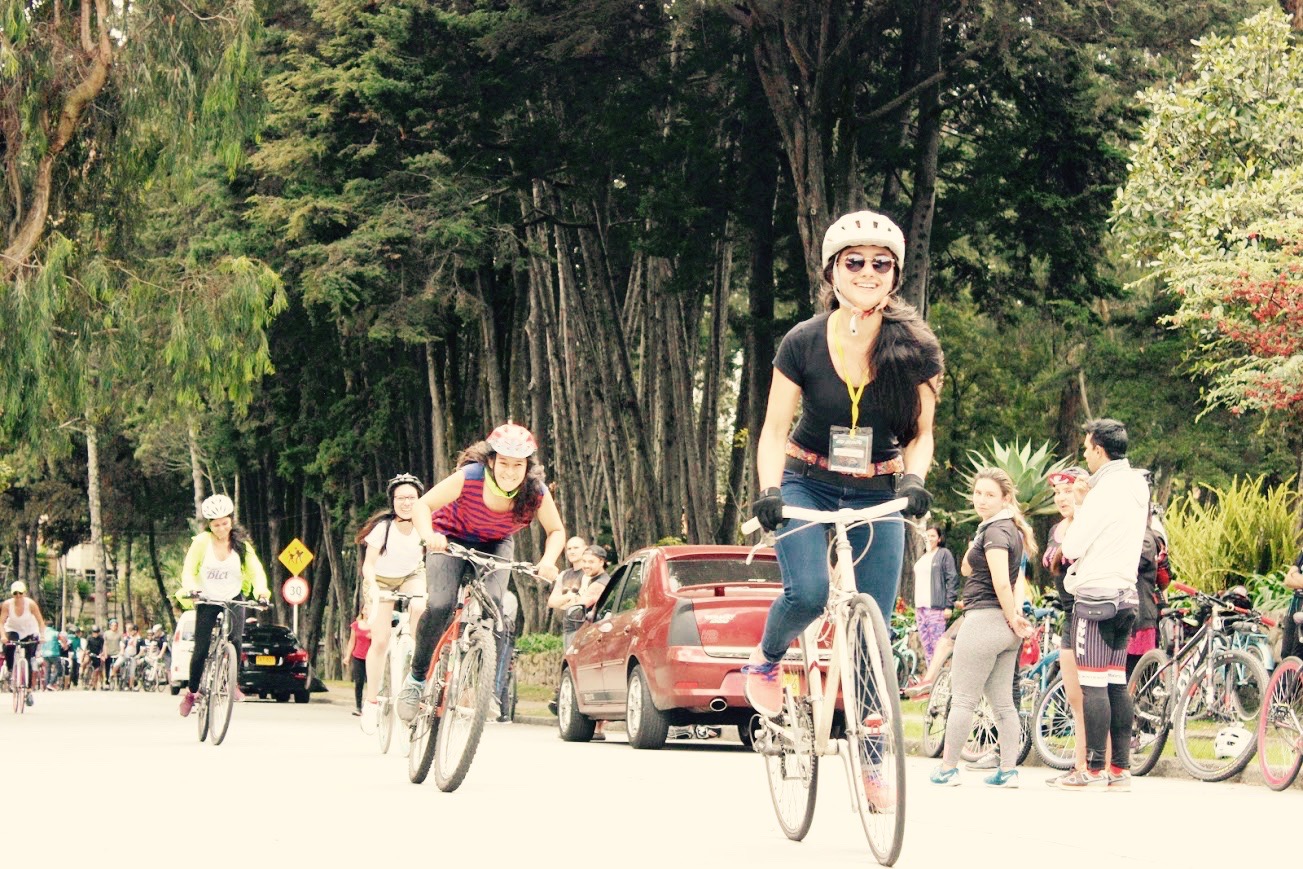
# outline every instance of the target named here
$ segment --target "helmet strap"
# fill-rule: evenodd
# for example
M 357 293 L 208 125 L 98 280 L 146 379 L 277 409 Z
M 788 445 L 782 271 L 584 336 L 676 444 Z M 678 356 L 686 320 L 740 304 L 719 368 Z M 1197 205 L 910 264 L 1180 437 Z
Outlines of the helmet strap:
M 866 318 L 885 309 L 889 302 L 892 293 L 887 294 L 879 304 L 871 309 L 863 309 L 853 306 L 842 292 L 834 286 L 833 291 L 840 307 L 846 310 L 850 315 L 848 320 L 849 330 L 852 336 L 858 336 L 857 322 L 861 317 Z
M 504 491 L 497 483 L 492 469 L 487 463 L 485 466 L 485 481 L 491 493 L 511 501 L 520 492 L 520 487 L 510 492 Z

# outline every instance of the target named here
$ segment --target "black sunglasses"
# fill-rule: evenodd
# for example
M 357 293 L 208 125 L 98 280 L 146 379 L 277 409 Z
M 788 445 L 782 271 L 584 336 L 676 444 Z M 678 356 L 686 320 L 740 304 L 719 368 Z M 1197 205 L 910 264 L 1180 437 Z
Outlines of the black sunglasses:
M 849 254 L 842 258 L 842 265 L 852 274 L 860 272 L 866 264 L 870 265 L 877 274 L 888 274 L 894 269 L 896 264 L 894 258 L 884 255 L 876 256 L 869 260 L 858 254 Z

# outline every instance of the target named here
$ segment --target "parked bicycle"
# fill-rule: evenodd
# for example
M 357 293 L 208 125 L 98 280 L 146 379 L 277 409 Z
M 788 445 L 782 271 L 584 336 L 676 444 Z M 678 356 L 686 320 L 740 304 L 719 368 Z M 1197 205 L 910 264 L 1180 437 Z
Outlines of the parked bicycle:
M 390 601 L 394 603 L 391 627 L 391 641 L 388 645 L 381 683 L 377 693 L 378 713 L 378 736 L 381 753 L 387 753 L 391 744 L 395 713 L 396 693 L 393 687 L 401 686 L 411 660 L 415 643 L 409 612 L 410 602 L 414 599 L 426 599 L 426 594 L 414 595 L 383 591 L 378 598 L 382 601 Z
M 209 649 L 204 663 L 198 691 L 193 710 L 197 717 L 198 738 L 201 743 L 210 737 L 212 745 L 220 745 L 227 734 L 238 685 L 238 671 L 239 653 L 229 638 L 230 619 L 242 619 L 245 610 L 260 611 L 268 609 L 267 605 L 249 601 L 214 599 L 195 594 L 192 598 L 197 602 L 221 607 L 211 631 Z
M 1170 656 L 1160 648 L 1149 651 L 1138 661 L 1128 685 L 1135 704 L 1132 743 L 1132 774 L 1141 776 L 1152 770 L 1162 752 L 1170 732 L 1175 737 L 1178 760 L 1193 777 L 1206 781 L 1220 781 L 1240 773 L 1253 757 L 1257 742 L 1257 722 L 1269 681 L 1257 655 L 1230 646 L 1229 635 L 1261 620 L 1260 614 L 1174 581 L 1170 588 L 1190 598 L 1197 607 L 1199 628 Z M 1172 616 L 1171 609 L 1164 609 L 1161 616 Z
M 802 840 L 812 823 L 820 756 L 839 754 L 847 771 L 852 806 L 858 815 L 876 861 L 890 867 L 898 858 L 903 841 L 906 802 L 904 744 L 899 692 L 889 636 L 882 613 L 871 595 L 856 592 L 853 571 L 854 556 L 847 533 L 850 528 L 882 521 L 905 521 L 894 515 L 908 506 L 904 498 L 858 510 L 820 511 L 784 506 L 783 517 L 832 526 L 836 564 L 830 564 L 829 600 L 824 615 L 801 632 L 795 657 L 789 653 L 782 662 L 783 710 L 776 718 L 760 716 L 760 727 L 753 739 L 753 749 L 764 756 L 771 798 L 781 827 L 790 840 Z M 831 627 L 831 652 L 824 673 L 820 668 L 819 638 Z M 802 525 L 783 533 L 820 533 L 818 526 Z M 759 520 L 751 519 L 742 527 L 745 534 L 759 530 Z
M 514 562 L 449 542 L 447 553 L 466 560 L 474 569 L 474 577 L 466 583 L 453 620 L 436 645 L 418 710 L 409 727 L 409 779 L 418 784 L 424 781 L 433 765 L 437 787 L 449 793 L 461 785 L 476 753 L 492 699 L 496 669 L 495 631 L 501 628 L 502 615 L 486 587 L 486 578 L 499 569 L 538 577 L 536 565 L 526 562 Z
M 892 651 L 895 664 L 897 683 L 902 692 L 917 681 L 920 669 L 918 654 L 912 646 L 911 639 L 917 635 L 917 626 L 914 621 L 899 613 L 893 613 L 891 618 L 892 644 Z
M 1278 663 L 1268 686 L 1257 728 L 1259 766 L 1266 784 L 1274 790 L 1280 791 L 1289 788 L 1295 781 L 1303 764 L 1303 662 L 1297 657 L 1285 657 Z M 1281 627 L 1285 630 L 1295 630 L 1303 640 L 1303 612 L 1297 612 Z

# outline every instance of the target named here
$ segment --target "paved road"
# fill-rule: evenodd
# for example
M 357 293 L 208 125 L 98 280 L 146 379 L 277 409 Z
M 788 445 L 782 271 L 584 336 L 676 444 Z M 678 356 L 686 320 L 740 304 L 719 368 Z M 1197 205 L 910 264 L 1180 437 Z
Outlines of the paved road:
M 490 724 L 466 783 L 454 794 L 408 783 L 402 754 L 379 755 L 374 738 L 362 737 L 346 707 L 317 701 L 306 706 L 251 701 L 237 706 L 226 743 L 218 747 L 197 744 L 193 722 L 177 717 L 174 697 L 71 692 L 41 695 L 36 709 L 19 718 L 0 708 L 5 760 L 1 774 L 7 791 L 33 781 L 35 838 L 6 838 L 6 863 L 65 854 L 105 854 L 167 865 L 231 865 L 219 855 L 224 841 L 210 832 L 214 822 L 238 832 L 234 846 L 243 859 L 318 858 L 333 866 L 382 857 L 386 830 L 413 856 L 420 847 L 439 848 L 438 859 L 475 858 L 481 866 L 574 867 L 586 852 L 599 866 L 872 866 L 858 823 L 849 813 L 839 761 L 826 760 L 814 825 L 805 843 L 788 843 L 774 822 L 760 760 L 735 742 L 673 743 L 661 752 L 634 752 L 616 735 L 606 744 L 567 745 L 548 727 Z M 1066 794 L 1044 787 L 1044 770 L 1029 769 L 1021 791 L 990 791 L 974 772 L 959 789 L 935 788 L 926 783 L 932 761 L 909 761 L 909 819 L 900 866 L 1008 866 L 1039 856 L 1056 869 L 1174 866 L 1238 866 L 1268 858 L 1247 836 L 1259 830 L 1281 830 L 1303 810 L 1299 791 L 1277 794 L 1257 786 L 1162 779 L 1139 780 L 1131 794 Z M 57 806 L 80 813 L 81 800 L 41 798 L 53 781 L 75 792 L 98 794 L 104 808 L 71 835 L 47 810 Z M 148 824 L 139 814 L 125 826 L 114 809 L 121 793 L 155 804 Z M 1073 826 L 1114 831 L 1106 844 L 1084 844 L 1069 832 Z M 1164 810 L 1171 812 L 1173 834 L 1161 835 Z M 92 734 L 101 749 L 87 750 Z

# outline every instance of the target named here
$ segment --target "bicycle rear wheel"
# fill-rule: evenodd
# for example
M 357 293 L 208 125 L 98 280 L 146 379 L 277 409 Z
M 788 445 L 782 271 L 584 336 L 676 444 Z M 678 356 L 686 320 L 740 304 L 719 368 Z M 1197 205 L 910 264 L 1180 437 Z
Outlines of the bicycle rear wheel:
M 212 692 L 209 703 L 211 741 L 212 745 L 220 745 L 227 733 L 232 713 L 238 676 L 237 667 L 237 660 L 233 644 L 228 641 L 223 643 L 215 662 L 215 670 L 212 681 Z
M 210 653 L 205 661 L 193 710 L 196 715 L 197 722 L 198 738 L 201 743 L 205 741 L 209 733 L 209 703 L 211 695 L 215 663 L 215 659 L 210 649 Z
M 802 696 L 788 704 L 788 709 L 778 719 L 764 720 L 753 738 L 753 749 L 764 756 L 767 780 L 772 802 L 781 828 L 789 840 L 800 841 L 806 836 L 812 822 L 817 791 L 819 758 L 814 749 L 813 723 L 808 700 Z
M 1303 762 L 1303 661 L 1295 657 L 1287 657 L 1278 663 L 1270 680 L 1258 727 L 1258 747 L 1260 767 L 1264 780 L 1271 789 L 1279 791 L 1289 788 L 1297 777 Z
M 505 702 L 502 708 L 502 715 L 506 721 L 514 721 L 518 700 L 518 692 L 517 679 L 514 668 L 508 674 L 508 680 L 505 692 Z
M 871 849 L 880 864 L 890 866 L 898 858 L 903 839 L 905 816 L 905 751 L 899 691 L 885 622 L 873 598 L 866 594 L 857 594 L 850 602 L 846 633 L 848 666 L 842 674 L 845 734 L 854 782 L 855 804 Z
M 434 768 L 436 784 L 442 791 L 451 792 L 460 786 L 472 762 L 481 737 L 493 694 L 496 651 L 494 639 L 490 631 L 473 626 L 467 645 L 451 673 L 436 741 Z
M 1177 756 L 1190 774 L 1203 781 L 1222 781 L 1241 772 L 1253 757 L 1257 739 L 1257 720 L 1267 688 L 1266 674 L 1256 656 L 1241 650 L 1230 650 L 1217 653 L 1200 667 L 1188 686 L 1176 700 L 1173 716 Z
M 1033 717 L 1031 729 L 1032 741 L 1037 754 L 1045 765 L 1058 770 L 1068 770 L 1074 766 L 1077 737 L 1075 720 L 1068 700 L 1063 679 L 1059 676 L 1046 690 L 1040 699 Z
M 445 663 L 442 659 L 434 672 L 426 681 L 417 715 L 409 725 L 408 765 L 409 779 L 412 783 L 421 784 L 427 777 L 434 759 L 436 736 L 440 721 L 435 712 L 446 668 Z M 455 653 L 445 647 L 440 654 L 447 656 Z
M 1171 727 L 1171 684 L 1176 675 L 1175 668 L 1167 667 L 1169 656 L 1160 649 L 1153 649 L 1141 656 L 1128 682 L 1128 690 L 1133 700 L 1133 720 L 1131 750 L 1131 773 L 1141 777 L 1153 770 L 1163 752 Z
M 924 714 L 921 750 L 925 757 L 935 758 L 940 756 L 944 747 L 945 732 L 950 704 L 950 671 L 947 666 L 935 680 Z

